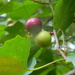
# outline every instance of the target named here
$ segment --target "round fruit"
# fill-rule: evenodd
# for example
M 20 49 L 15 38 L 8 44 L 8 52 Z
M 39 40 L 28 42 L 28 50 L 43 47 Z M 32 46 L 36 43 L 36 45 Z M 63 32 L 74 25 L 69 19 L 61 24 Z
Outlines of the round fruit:
M 50 34 L 46 31 L 42 31 L 40 32 L 39 32 L 37 36 L 36 35 L 35 40 L 36 44 L 37 44 L 42 47 L 48 47 L 51 43 L 51 38 Z
M 7 21 L 8 24 L 13 23 L 12 19 L 10 18 L 8 18 Z
M 42 27 L 42 23 L 40 19 L 36 18 L 30 18 L 26 23 L 26 29 L 31 33 L 35 35 L 36 34 L 40 31 L 41 31 Z

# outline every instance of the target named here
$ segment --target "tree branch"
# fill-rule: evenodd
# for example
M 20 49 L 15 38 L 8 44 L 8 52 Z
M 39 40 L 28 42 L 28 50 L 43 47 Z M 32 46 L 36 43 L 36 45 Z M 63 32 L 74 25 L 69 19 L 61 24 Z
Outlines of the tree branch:
M 65 40 L 65 42 L 67 42 L 71 40 L 75 39 L 75 36 L 71 36 L 71 37 Z M 62 41 L 64 40 L 59 40 Z
M 53 14 L 54 14 L 54 9 L 51 3 L 51 0 L 49 0 L 49 5 Z
M 64 59 L 65 60 L 66 60 L 66 56 L 65 55 L 60 49 L 60 47 L 58 39 L 56 33 L 55 29 L 54 32 L 53 30 L 56 41 L 57 49 L 60 54 L 61 54 Z M 49 0 L 49 5 L 52 11 L 52 12 L 54 16 L 54 11 L 53 7 L 51 3 L 51 0 Z
M 58 39 L 56 33 L 55 29 L 54 31 L 54 34 L 56 42 L 58 52 L 61 54 L 64 59 L 65 61 L 66 59 L 66 58 L 65 54 L 61 51 Z
M 45 4 L 49 5 L 49 3 L 38 1 L 34 0 L 30 0 L 36 2 L 36 3 Z
M 64 40 L 67 42 L 73 39 L 75 39 L 75 36 L 74 36 L 70 37 L 71 38 Z

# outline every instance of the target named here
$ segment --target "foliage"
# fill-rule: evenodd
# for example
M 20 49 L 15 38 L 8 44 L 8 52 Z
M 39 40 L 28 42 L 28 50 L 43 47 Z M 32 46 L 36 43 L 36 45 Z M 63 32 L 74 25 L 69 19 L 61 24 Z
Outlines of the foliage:
M 75 67 L 75 57 L 74 53 L 75 47 L 75 40 L 74 42 L 75 36 L 75 0 L 0 0 L 0 75 L 62 75 L 66 73 Z M 31 17 L 36 17 L 40 19 L 41 20 L 43 25 L 42 26 L 42 30 L 45 30 L 49 32 L 50 33 L 51 31 L 51 37 L 52 41 L 48 48 L 42 48 L 38 46 L 35 42 L 35 37 L 32 35 L 30 34 L 29 36 L 29 32 L 26 29 L 26 22 L 29 18 L 33 18 Z M 62 58 L 61 53 L 60 54 L 57 50 L 57 43 L 55 40 L 56 36 L 55 38 L 54 35 L 52 33 L 55 29 L 57 34 L 58 38 L 57 38 L 59 42 L 61 51 L 65 54 L 67 58 L 66 61 L 60 61 L 38 70 L 34 71 L 27 71 L 30 69 L 34 69 L 41 66 L 54 61 Z M 12 19 L 12 22 L 10 23 L 9 24 L 7 20 L 10 18 Z M 52 7 L 52 10 L 50 6 L 50 3 L 51 2 Z M 54 10 L 54 14 L 52 11 L 53 8 Z

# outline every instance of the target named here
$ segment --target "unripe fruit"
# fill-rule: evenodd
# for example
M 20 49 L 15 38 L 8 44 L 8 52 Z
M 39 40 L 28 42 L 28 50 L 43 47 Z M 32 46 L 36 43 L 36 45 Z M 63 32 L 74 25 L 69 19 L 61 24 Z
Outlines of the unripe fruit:
M 37 44 L 42 47 L 48 47 L 51 43 L 51 38 L 50 34 L 46 31 L 42 31 L 40 32 L 39 32 L 37 36 L 36 35 L 35 40 L 36 44 Z
M 13 20 L 10 18 L 8 18 L 7 21 L 7 26 L 12 26 L 16 23 L 13 23 Z
M 42 23 L 40 19 L 36 18 L 30 18 L 26 23 L 26 28 L 31 34 L 36 35 L 40 30 L 41 32 L 42 27 Z
M 8 18 L 7 21 L 8 24 L 13 23 L 12 19 L 10 18 Z

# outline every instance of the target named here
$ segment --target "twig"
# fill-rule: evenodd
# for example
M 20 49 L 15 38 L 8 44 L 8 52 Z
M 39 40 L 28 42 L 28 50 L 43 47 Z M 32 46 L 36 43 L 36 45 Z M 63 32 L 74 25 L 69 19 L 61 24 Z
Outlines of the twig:
M 58 39 L 56 33 L 55 29 L 54 31 L 54 35 L 56 40 L 57 49 L 60 54 L 61 54 L 64 59 L 65 60 L 66 60 L 66 56 L 65 55 L 60 49 L 60 47 Z
M 56 33 L 55 29 L 53 32 L 54 32 L 55 40 L 56 38 L 57 49 L 60 54 L 61 54 L 64 59 L 65 60 L 66 60 L 66 56 L 65 55 L 60 49 L 60 47 L 58 39 Z M 54 16 L 54 11 L 53 7 L 51 3 L 51 0 L 49 0 L 49 5 L 52 11 L 52 12 Z
M 51 5 L 51 0 L 49 0 L 49 5 L 53 14 L 54 14 L 54 10 L 52 4 Z
M 30 0 L 36 2 L 36 3 L 45 4 L 49 5 L 49 3 L 38 1 L 34 0 Z
M 53 32 L 48 32 L 52 35 L 55 33 Z
M 72 36 L 71 38 L 64 40 L 67 42 L 72 39 L 75 39 L 75 36 Z
M 75 36 L 73 36 L 69 38 L 64 41 L 67 42 L 71 40 L 75 39 Z M 59 40 L 62 41 L 64 40 Z
M 65 60 L 63 59 L 59 59 L 57 60 L 56 60 L 52 62 L 49 63 L 37 68 L 31 69 L 27 69 L 27 71 L 33 71 L 41 69 L 46 67 L 50 65 L 59 61 Z

